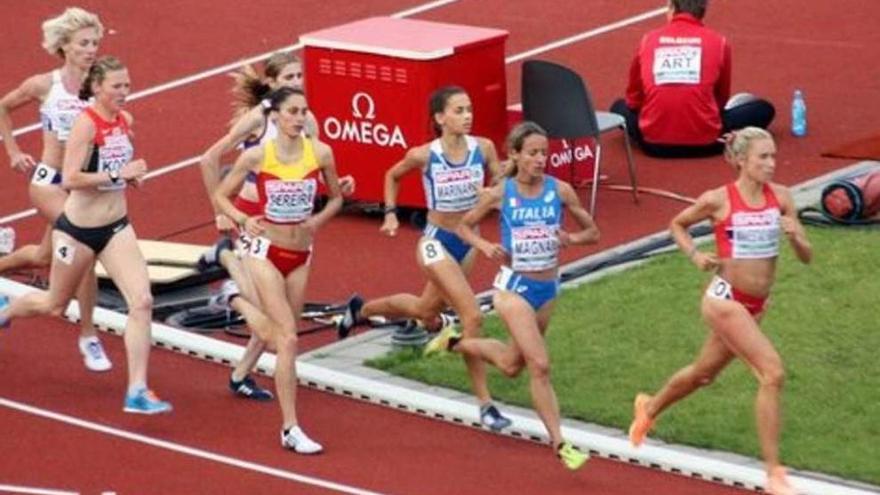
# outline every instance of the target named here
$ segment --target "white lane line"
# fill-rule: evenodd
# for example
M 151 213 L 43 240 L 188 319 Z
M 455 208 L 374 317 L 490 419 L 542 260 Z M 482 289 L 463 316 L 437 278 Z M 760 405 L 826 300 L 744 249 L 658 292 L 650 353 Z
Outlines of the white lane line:
M 655 17 L 667 11 L 665 7 L 656 9 L 569 37 L 508 57 L 505 61 L 508 64 L 557 48 L 593 37 Z M 193 165 L 199 161 L 200 156 L 195 156 L 155 170 L 146 175 L 148 179 L 158 177 L 177 170 Z M 37 213 L 35 207 L 0 218 L 0 225 L 6 224 L 29 217 Z M 456 0 L 441 0 L 429 5 L 433 8 L 437 4 L 446 4 Z M 249 62 L 245 61 L 232 66 L 233 68 Z M 260 58 L 269 55 L 264 53 Z
M 75 492 L 60 490 L 30 487 L 0 484 L 0 493 L 32 494 L 35 495 L 80 495 L 79 492 Z
M 568 45 L 578 42 L 612 31 L 662 15 L 667 12 L 667 7 L 662 7 L 606 25 L 559 40 L 507 58 L 506 61 L 508 64 Z
M 296 43 L 244 59 L 195 74 L 165 83 L 129 95 L 128 102 L 139 99 L 205 79 L 226 73 L 247 64 L 252 64 L 267 58 L 272 54 L 278 51 L 292 51 L 302 49 L 302 44 Z M 460 0 L 437 0 L 391 14 L 390 17 L 399 18 L 409 17 L 456 2 Z M 18 136 L 39 129 L 41 124 L 37 123 L 14 130 L 13 136 Z
M 134 433 L 36 407 L 0 397 L 0 406 L 78 427 L 167 450 L 242 469 L 331 490 L 354 495 L 383 495 L 380 493 L 293 472 L 275 468 L 187 446 Z M 70 492 L 56 492 L 46 495 L 62 494 L 66 495 Z

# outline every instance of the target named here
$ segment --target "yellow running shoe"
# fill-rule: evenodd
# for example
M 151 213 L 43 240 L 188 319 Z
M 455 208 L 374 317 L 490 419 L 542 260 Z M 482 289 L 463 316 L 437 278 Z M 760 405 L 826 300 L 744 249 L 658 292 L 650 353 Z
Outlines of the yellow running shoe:
M 589 459 L 589 454 L 582 452 L 575 446 L 568 442 L 562 442 L 557 449 L 557 455 L 565 467 L 573 471 L 578 469 L 584 465 Z
M 629 437 L 631 442 L 634 447 L 640 446 L 643 442 L 647 434 L 654 427 L 654 419 L 648 416 L 646 408 L 648 401 L 652 398 L 649 394 L 640 393 L 635 397 L 634 404 L 634 418 L 629 429 Z
M 461 333 L 453 326 L 446 326 L 431 340 L 426 345 L 423 351 L 423 356 L 428 356 L 442 352 L 451 350 L 451 347 L 461 339 Z

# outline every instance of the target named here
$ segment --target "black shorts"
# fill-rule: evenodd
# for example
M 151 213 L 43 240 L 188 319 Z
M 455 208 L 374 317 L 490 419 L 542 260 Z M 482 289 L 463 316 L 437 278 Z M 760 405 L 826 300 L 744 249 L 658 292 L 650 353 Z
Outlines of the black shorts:
M 94 252 L 95 256 L 99 255 L 111 240 L 113 236 L 130 224 L 127 215 L 105 226 L 85 228 L 76 226 L 62 213 L 55 223 L 55 229 L 64 232 L 72 237 L 79 242 L 86 245 Z

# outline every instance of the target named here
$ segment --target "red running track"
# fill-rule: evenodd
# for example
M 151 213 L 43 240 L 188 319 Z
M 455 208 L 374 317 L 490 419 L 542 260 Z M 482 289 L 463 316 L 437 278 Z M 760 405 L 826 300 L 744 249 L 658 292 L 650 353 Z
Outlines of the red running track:
M 156 348 L 151 356 L 150 386 L 176 407 L 172 414 L 158 417 L 134 416 L 120 411 L 125 382 L 122 339 L 109 335 L 103 339 L 116 368 L 104 375 L 85 371 L 75 346 L 76 332 L 71 325 L 45 318 L 17 322 L 0 337 L 0 375 L 5 385 L 0 397 L 105 426 L 265 466 L 382 493 L 431 495 L 460 494 L 600 493 L 614 495 L 641 493 L 649 486 L 655 495 L 731 495 L 742 491 L 666 473 L 596 458 L 575 474 L 568 471 L 556 460 L 548 446 L 474 430 L 300 387 L 297 407 L 304 429 L 325 446 L 325 453 L 311 458 L 283 451 L 278 442 L 279 415 L 276 403 L 258 403 L 235 398 L 225 387 L 229 369 Z M 151 493 L 190 495 L 197 493 L 326 493 L 319 489 L 243 468 L 230 466 L 16 411 L 0 405 L 3 461 L 0 465 L 0 484 L 63 488 L 88 493 L 112 490 L 121 495 Z

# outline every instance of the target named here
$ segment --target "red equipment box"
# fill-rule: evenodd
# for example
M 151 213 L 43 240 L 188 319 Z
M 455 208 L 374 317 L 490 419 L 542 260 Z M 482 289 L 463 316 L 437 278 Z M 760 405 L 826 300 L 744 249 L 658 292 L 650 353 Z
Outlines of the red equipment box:
M 460 85 L 468 92 L 475 110 L 473 134 L 491 138 L 500 150 L 507 131 L 504 43 L 508 35 L 507 31 L 417 20 L 375 17 L 303 35 L 306 90 L 311 108 L 320 124 L 321 139 L 333 148 L 339 175 L 352 174 L 357 182 L 354 199 L 367 202 L 383 202 L 384 172 L 402 158 L 410 147 L 425 143 L 434 137 L 428 113 L 428 99 L 435 90 L 446 85 Z M 402 181 L 398 203 L 403 206 L 425 207 L 420 177 L 412 173 Z

